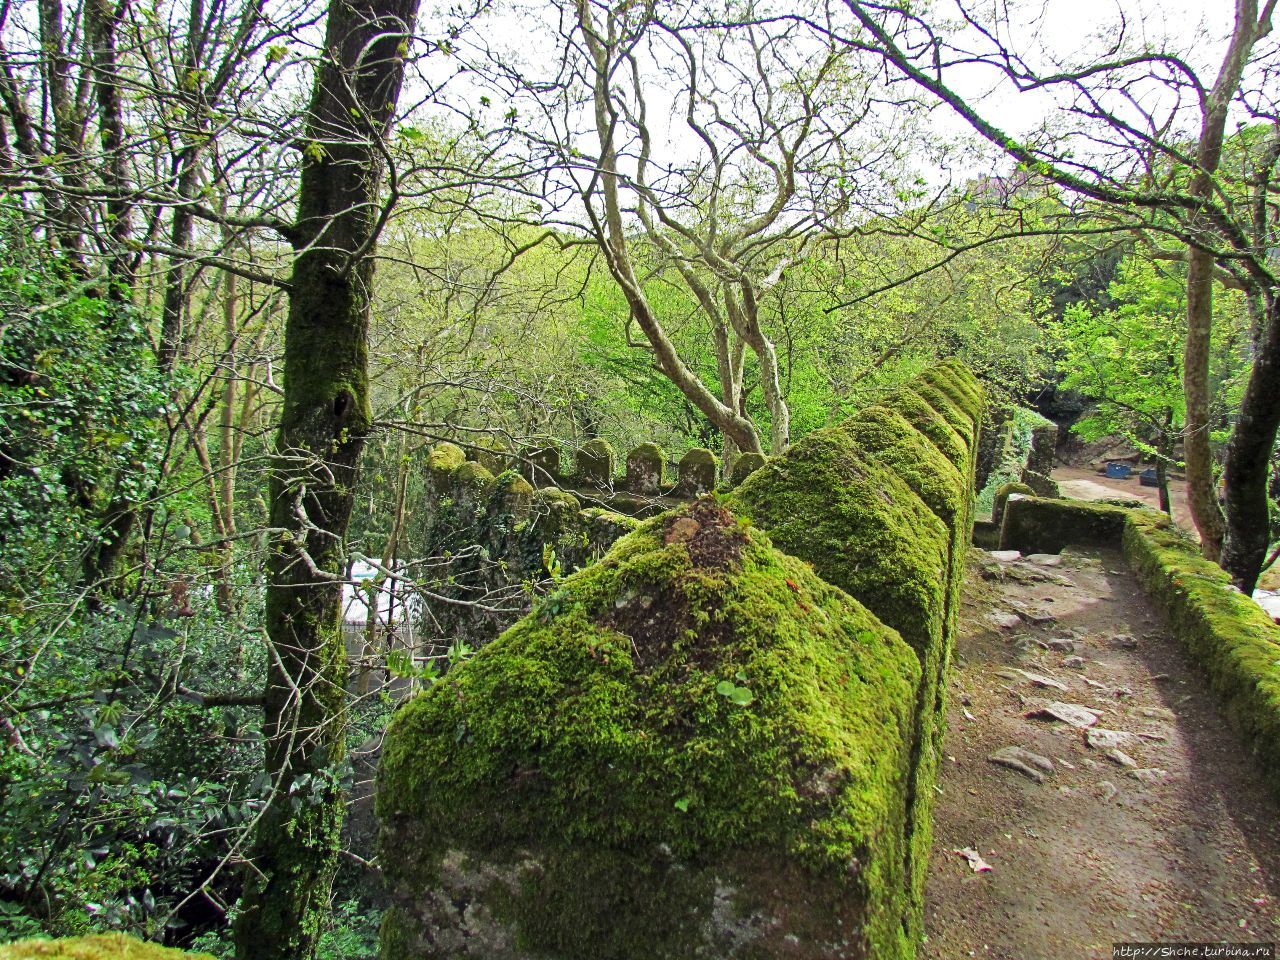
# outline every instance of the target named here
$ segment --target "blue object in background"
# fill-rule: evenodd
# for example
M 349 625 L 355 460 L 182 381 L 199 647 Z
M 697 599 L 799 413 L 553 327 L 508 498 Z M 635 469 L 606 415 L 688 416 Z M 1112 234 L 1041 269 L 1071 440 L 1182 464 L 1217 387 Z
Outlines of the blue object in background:
M 1152 487 L 1158 486 L 1157 471 L 1155 467 L 1151 467 L 1142 471 L 1139 475 L 1139 481 L 1141 486 Z
M 1106 467 L 1106 476 L 1111 479 L 1126 479 L 1132 474 L 1132 468 L 1129 464 L 1114 462 L 1109 462 Z

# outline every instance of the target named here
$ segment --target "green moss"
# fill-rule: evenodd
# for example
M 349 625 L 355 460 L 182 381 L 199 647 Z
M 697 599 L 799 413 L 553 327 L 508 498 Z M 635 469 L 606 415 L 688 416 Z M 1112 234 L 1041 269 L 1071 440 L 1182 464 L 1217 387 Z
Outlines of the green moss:
M 961 438 L 965 445 L 966 457 L 973 448 L 976 435 L 975 417 L 967 411 L 965 404 L 952 398 L 946 393 L 929 383 L 921 380 L 912 382 L 912 389 L 950 425 Z
M 812 564 L 817 574 L 858 598 L 884 622 L 896 628 L 918 653 L 939 640 L 944 609 L 944 583 L 949 566 L 949 531 L 900 477 L 861 448 L 847 429 L 836 427 L 810 433 L 754 474 L 726 498 L 727 506 L 767 530 L 778 547 Z
M 178 960 L 185 957 L 213 960 L 208 954 L 187 953 L 179 950 L 166 948 L 117 933 L 110 933 L 55 940 L 25 940 L 0 946 L 0 960 Z
M 977 420 L 981 415 L 984 404 L 984 392 L 980 384 L 967 369 L 958 363 L 948 362 L 923 371 L 919 377 L 920 381 L 933 387 L 945 395 L 972 420 Z
M 916 390 L 932 391 L 927 383 L 916 382 L 879 406 L 865 410 L 840 426 L 811 434 L 751 477 L 725 501 L 768 530 L 783 549 L 812 563 L 819 575 L 844 588 L 902 634 L 921 660 L 922 680 L 916 691 L 907 858 L 903 871 L 915 909 L 905 922 L 908 938 L 918 938 L 922 922 L 920 910 L 931 838 L 931 811 L 941 744 L 946 670 L 970 534 L 973 463 L 968 450 L 974 446 L 981 409 L 980 387 L 965 398 L 966 412 L 940 394 L 928 405 Z
M 842 428 L 861 450 L 874 451 L 876 462 L 892 469 L 949 528 L 962 521 L 969 499 L 967 481 L 955 464 L 940 453 L 930 441 L 898 412 L 883 406 L 872 406 L 861 411 Z
M 830 910 L 811 918 L 814 938 L 848 937 L 847 956 L 906 957 L 902 921 L 910 909 L 903 871 L 909 752 L 919 667 L 910 649 L 866 609 L 705 498 L 692 506 L 648 521 L 617 543 L 604 559 L 567 579 L 537 610 L 396 715 L 386 740 L 377 791 L 387 865 L 401 925 L 413 911 L 413 897 L 429 880 L 457 875 L 450 851 L 461 850 L 489 865 L 498 890 L 485 899 L 528 948 L 565 958 L 676 959 L 711 949 L 704 940 L 720 889 L 737 890 L 734 911 L 777 888 L 774 873 L 788 870 L 796 877 L 786 902 L 803 905 L 807 893 Z M 749 689 L 751 702 L 740 706 L 716 689 L 724 683 Z M 741 956 L 783 956 L 781 940 Z M 759 855 L 759 871 L 742 859 Z
M 488 493 L 493 484 L 495 479 L 489 469 L 477 462 L 467 461 L 454 468 L 451 476 L 453 483 L 475 496 L 482 496 Z
M 535 492 L 533 486 L 520 475 L 511 470 L 498 476 L 495 480 L 488 511 L 490 515 L 508 516 L 518 521 L 527 518 L 530 513 Z
M 434 445 L 431 449 L 427 458 L 428 469 L 434 474 L 448 474 L 466 462 L 465 452 L 455 444 L 444 442 Z
M 615 542 L 627 533 L 637 528 L 641 522 L 636 518 L 601 508 L 587 508 L 582 511 L 582 517 L 585 523 L 589 549 L 596 554 L 603 554 Z
M 1280 631 L 1255 602 L 1232 588 L 1229 577 L 1221 568 L 1200 556 L 1196 544 L 1169 523 L 1168 518 L 1150 511 L 1128 511 L 1122 539 L 1126 560 L 1169 620 L 1176 635 L 1207 675 L 1231 725 L 1238 731 L 1273 790 L 1280 794 Z
M 578 528 L 581 505 L 578 499 L 570 493 L 554 487 L 545 487 L 537 490 L 534 496 L 535 507 L 533 513 L 538 538 L 546 542 L 554 542 L 566 536 L 572 536 Z
M 1094 547 L 1119 547 L 1129 510 L 1088 501 L 1045 499 L 1027 496 L 1007 502 L 1001 527 L 1000 549 L 1015 549 L 1027 553 L 1056 553 L 1070 545 L 1084 545 Z
M 968 455 L 968 447 L 960 433 L 919 394 L 907 387 L 884 399 L 881 405 L 891 408 L 900 414 L 935 445 L 941 454 L 954 464 L 964 463 Z
M 1003 484 L 996 489 L 992 504 L 992 522 L 998 525 L 1002 523 L 1008 496 L 1016 494 L 1022 496 L 1036 496 L 1035 492 L 1029 485 L 1016 481 Z

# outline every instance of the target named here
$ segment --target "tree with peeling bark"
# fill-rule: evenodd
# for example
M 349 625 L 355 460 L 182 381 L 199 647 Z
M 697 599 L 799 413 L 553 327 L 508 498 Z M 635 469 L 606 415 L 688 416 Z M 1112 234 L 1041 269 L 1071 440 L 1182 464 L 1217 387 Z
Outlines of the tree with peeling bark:
M 882 57 L 897 73 L 951 109 L 984 138 L 1027 169 L 1099 204 L 1114 230 L 1140 235 L 1153 257 L 1184 260 L 1187 265 L 1187 328 L 1183 360 L 1183 388 L 1186 400 L 1185 442 L 1189 501 L 1205 555 L 1221 562 L 1241 589 L 1253 589 L 1268 547 L 1268 467 L 1280 422 L 1280 276 L 1274 255 L 1280 214 L 1275 183 L 1280 150 L 1280 102 L 1273 80 L 1280 52 L 1270 38 L 1275 0 L 1236 0 L 1229 34 L 1218 62 L 1200 62 L 1202 52 L 1136 45 L 1121 31 L 1102 53 L 1072 63 L 1048 54 L 1039 60 L 1012 38 L 1016 25 L 1006 17 L 990 20 L 960 2 L 964 28 L 950 36 L 923 15 L 901 5 L 844 0 L 852 23 L 815 23 L 820 33 Z M 1244 290 L 1255 320 L 1253 364 L 1225 456 L 1225 502 L 1219 506 L 1211 445 L 1209 364 L 1215 282 Z M 1066 134 L 1019 139 L 959 88 L 959 73 L 984 66 L 1016 91 L 1057 94 L 1072 117 Z M 1261 132 L 1228 157 L 1224 152 L 1228 122 L 1234 118 L 1241 127 L 1258 126 Z

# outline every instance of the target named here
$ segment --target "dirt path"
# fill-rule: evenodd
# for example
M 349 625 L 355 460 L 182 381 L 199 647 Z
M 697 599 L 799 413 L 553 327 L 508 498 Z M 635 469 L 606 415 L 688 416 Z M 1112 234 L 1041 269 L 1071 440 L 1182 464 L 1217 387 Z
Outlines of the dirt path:
M 921 956 L 943 960 L 974 956 L 1026 960 L 1110 959 L 1112 942 L 1176 940 L 1254 942 L 1280 940 L 1280 806 L 1262 788 L 1199 675 L 1185 660 L 1117 556 L 1088 557 L 1067 553 L 1043 562 L 1000 562 L 977 550 L 983 560 L 972 565 L 951 683 L 947 738 L 926 907 L 927 942 Z M 1095 710 L 1095 747 L 1087 746 L 1085 731 L 1060 721 L 1025 716 L 1051 700 Z M 1005 747 L 1019 747 L 1051 762 L 1054 771 L 1019 771 L 991 763 L 989 756 Z M 992 868 L 977 874 L 955 849 L 974 849 Z M 1119 750 L 1110 757 L 1100 729 L 1118 732 Z M 1067 689 L 1037 686 L 1046 680 Z

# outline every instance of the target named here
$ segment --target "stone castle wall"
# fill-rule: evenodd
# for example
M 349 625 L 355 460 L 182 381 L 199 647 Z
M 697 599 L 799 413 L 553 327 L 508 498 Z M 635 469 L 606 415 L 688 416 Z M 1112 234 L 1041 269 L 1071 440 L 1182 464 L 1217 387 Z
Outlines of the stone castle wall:
M 437 444 L 426 456 L 428 480 L 425 502 L 408 528 L 407 556 L 431 558 L 429 566 L 414 572 L 428 592 L 418 633 L 430 648 L 458 641 L 476 647 L 488 642 L 530 610 L 535 599 L 557 580 L 599 558 L 614 541 L 635 527 L 640 519 L 655 515 L 717 488 L 717 460 L 709 450 L 695 447 L 682 456 L 672 476 L 667 476 L 665 454 L 657 444 L 645 443 L 632 450 L 621 464 L 607 441 L 593 440 L 575 453 L 573 469 L 563 469 L 558 449 L 544 446 L 495 474 L 498 464 L 468 460 L 462 449 L 450 443 Z M 766 461 L 761 455 L 741 455 L 722 489 L 728 489 Z
M 908 960 L 920 942 L 923 886 L 941 733 L 942 698 L 969 530 L 982 390 L 964 368 L 946 363 L 843 424 L 808 435 L 719 497 L 704 496 L 637 523 L 597 561 L 564 578 L 521 620 L 398 712 L 386 737 L 377 790 L 384 868 L 391 899 L 382 934 L 383 959 L 646 960 L 803 958 Z M 513 475 L 486 480 L 473 469 L 466 515 L 534 501 L 533 486 Z M 447 450 L 441 472 L 467 469 Z

